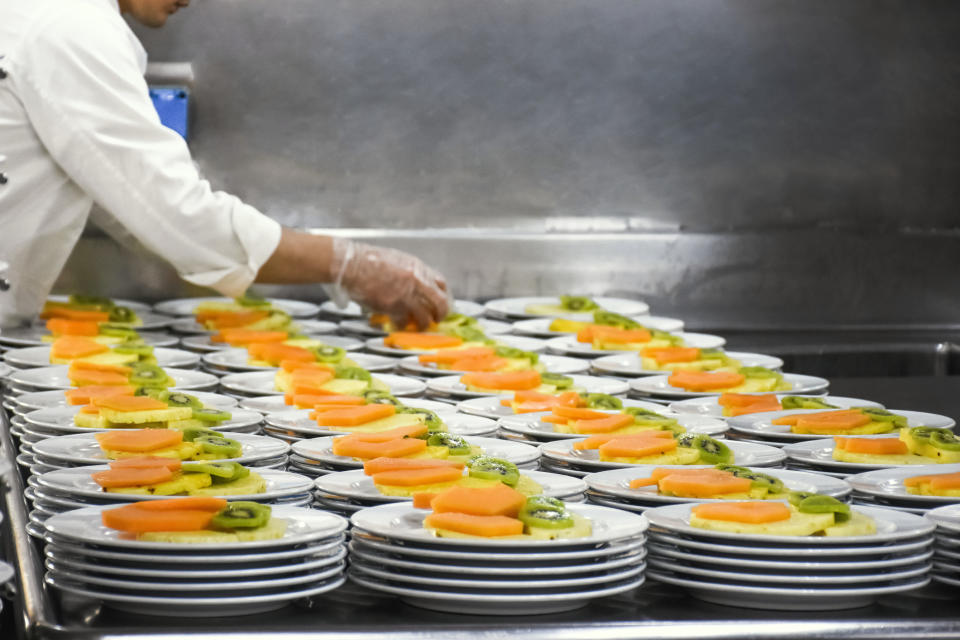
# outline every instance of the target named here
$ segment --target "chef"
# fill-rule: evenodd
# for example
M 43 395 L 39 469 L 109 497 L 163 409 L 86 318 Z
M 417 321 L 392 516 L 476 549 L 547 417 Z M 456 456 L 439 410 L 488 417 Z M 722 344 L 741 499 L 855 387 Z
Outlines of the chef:
M 447 314 L 446 284 L 441 276 L 412 255 L 336 237 L 308 234 L 285 228 L 233 195 L 215 190 L 199 176 L 183 138 L 161 124 L 145 84 L 146 51 L 120 15 L 124 12 L 146 26 L 159 27 L 188 0 L 0 0 L 0 259 L 9 262 L 10 290 L 0 293 L 0 327 L 22 324 L 37 314 L 83 229 L 95 202 L 99 205 L 96 223 L 126 244 L 149 251 L 170 262 L 189 283 L 215 289 L 225 296 L 241 296 L 251 283 L 330 283 L 335 298 L 347 296 L 372 309 L 388 313 L 401 326 L 411 319 L 422 327 Z

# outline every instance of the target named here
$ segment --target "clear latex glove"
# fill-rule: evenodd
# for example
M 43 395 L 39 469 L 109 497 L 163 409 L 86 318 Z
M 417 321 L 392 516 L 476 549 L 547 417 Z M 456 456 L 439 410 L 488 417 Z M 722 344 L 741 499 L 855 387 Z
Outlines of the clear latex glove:
M 333 237 L 331 271 L 334 277 L 333 286 L 326 289 L 338 306 L 345 306 L 347 296 L 366 308 L 389 315 L 395 326 L 402 327 L 412 320 L 421 330 L 431 323 L 443 319 L 451 305 L 446 282 L 440 274 L 412 255 L 394 249 L 378 247 L 339 237 Z

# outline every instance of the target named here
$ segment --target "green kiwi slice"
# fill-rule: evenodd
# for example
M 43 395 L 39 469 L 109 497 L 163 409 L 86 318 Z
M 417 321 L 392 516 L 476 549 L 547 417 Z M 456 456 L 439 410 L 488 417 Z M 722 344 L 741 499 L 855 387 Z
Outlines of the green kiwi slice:
M 134 363 L 131 375 L 129 379 L 130 383 L 136 386 L 164 386 L 168 380 L 166 372 L 160 367 L 154 364 L 142 363 Z
M 242 446 L 240 442 L 223 436 L 218 434 L 213 436 L 209 435 L 203 435 L 195 437 L 193 441 L 201 444 L 203 452 L 209 454 L 213 454 L 223 458 L 236 458 L 242 456 Z
M 467 464 L 469 468 L 468 476 L 484 479 L 498 480 L 511 487 L 515 487 L 519 481 L 520 477 L 520 472 L 515 464 L 506 460 L 485 455 L 479 455 L 470 460 Z
M 244 476 L 249 474 L 249 470 L 234 462 L 186 462 L 181 465 L 181 470 L 185 472 L 196 473 L 206 473 L 210 474 L 212 478 L 217 478 L 227 482 L 240 477 L 237 467 L 245 470 Z
M 485 344 L 494 344 L 494 341 L 489 338 L 480 328 L 470 325 L 463 325 L 452 328 L 451 331 L 452 335 L 460 338 L 465 342 L 477 342 Z
M 628 317 L 623 315 L 601 309 L 593 311 L 593 320 L 595 324 L 615 327 L 623 329 L 632 330 L 643 328 L 643 325 Z
M 204 427 L 188 427 L 181 430 L 183 434 L 183 441 L 188 442 L 192 442 L 200 437 L 207 436 L 218 437 L 222 435 L 218 432 Z
M 137 315 L 133 310 L 127 307 L 119 306 L 113 306 L 109 312 L 109 322 L 116 323 L 134 323 L 137 319 Z
M 472 450 L 468 442 L 461 436 L 445 432 L 434 432 L 429 435 L 427 442 L 427 446 L 440 446 L 447 447 L 450 455 L 462 455 L 469 454 Z
M 809 497 L 818 495 L 819 494 L 808 492 L 796 491 L 792 491 L 788 493 L 787 499 L 790 504 L 796 507 L 805 499 Z
M 793 409 L 834 409 L 839 407 L 830 404 L 818 398 L 801 396 L 784 396 L 781 400 L 781 405 L 784 410 Z
M 571 377 L 560 374 L 546 372 L 541 374 L 541 380 L 542 384 L 546 384 L 554 386 L 558 390 L 563 390 L 570 389 L 573 385 L 573 380 Z
M 106 297 L 85 295 L 81 294 L 76 294 L 68 296 L 68 306 L 77 307 L 81 307 L 98 310 L 108 310 L 114 307 L 115 303 L 110 299 Z
M 599 305 L 590 298 L 585 296 L 565 295 L 560 295 L 560 306 L 565 310 L 577 312 L 583 312 L 592 311 L 598 309 Z
M 346 350 L 342 348 L 330 345 L 323 345 L 321 346 L 309 348 L 315 355 L 318 361 L 326 363 L 336 363 L 341 361 L 346 355 Z
M 798 510 L 802 513 L 834 513 L 836 523 L 844 522 L 850 519 L 851 515 L 850 506 L 830 496 L 817 494 L 809 496 L 803 499 L 796 505 Z
M 727 445 L 715 439 L 703 434 L 684 434 L 677 438 L 679 446 L 691 448 L 698 450 L 700 455 L 700 461 L 707 464 L 730 463 L 733 459 L 733 454 Z
M 189 394 L 177 391 L 164 390 L 159 393 L 158 398 L 169 406 L 181 408 L 189 407 L 195 409 L 203 408 L 203 403 L 197 398 Z
M 445 325 L 449 328 L 468 326 L 474 326 L 478 322 L 476 318 L 459 313 L 449 313 L 444 319 L 440 321 L 439 325 Z
M 335 378 L 342 379 L 347 379 L 367 381 L 368 382 L 372 380 L 370 372 L 360 367 L 343 365 L 336 365 L 334 372 Z
M 585 392 L 580 394 L 580 397 L 586 405 L 587 408 L 594 409 L 614 409 L 618 410 L 623 408 L 622 401 L 614 396 L 608 394 L 598 393 L 587 393 Z
M 126 341 L 113 347 L 113 352 L 124 354 L 134 354 L 142 357 L 145 356 L 152 356 L 154 353 L 154 347 L 146 344 L 141 341 Z
M 166 390 L 164 387 L 159 387 L 141 386 L 136 388 L 134 395 L 137 396 L 145 396 L 154 398 L 160 400 L 162 395 Z
M 498 345 L 495 349 L 495 355 L 499 357 L 513 359 L 527 359 L 531 365 L 537 364 L 539 360 L 538 354 L 520 349 L 503 345 Z
M 368 404 L 391 404 L 397 406 L 402 406 L 402 403 L 390 393 L 378 390 L 369 389 L 362 394 L 362 396 Z
M 869 417 L 874 421 L 891 423 L 896 428 L 905 428 L 909 425 L 906 417 L 892 413 L 884 409 L 869 407 L 851 407 L 858 410 Z
M 99 325 L 98 330 L 100 335 L 111 337 L 119 337 L 124 338 L 127 342 L 140 340 L 140 336 L 136 331 L 128 327 L 120 325 L 115 325 L 107 323 L 103 323 Z
M 271 303 L 267 300 L 255 294 L 249 292 L 245 294 L 234 299 L 234 300 L 238 305 L 249 308 L 255 308 L 270 307 Z
M 207 423 L 218 423 L 232 419 L 232 414 L 226 411 L 213 408 L 202 407 L 198 408 L 193 406 L 192 418 Z
M 935 448 L 946 451 L 960 451 L 960 439 L 948 429 L 938 429 L 930 435 L 929 442 Z
M 517 517 L 528 527 L 555 529 L 571 528 L 575 523 L 573 517 L 566 509 L 563 503 L 556 499 L 540 495 L 529 497 L 520 510 Z
M 785 487 L 782 481 L 775 477 L 740 466 L 725 464 L 716 464 L 716 469 L 727 471 L 738 477 L 749 479 L 754 487 L 765 487 L 771 493 L 778 493 L 783 491 Z
M 214 528 L 224 530 L 247 529 L 254 529 L 264 526 L 269 522 L 271 515 L 271 506 L 254 502 L 242 501 L 235 501 L 228 504 L 212 518 L 211 524 Z
M 767 379 L 780 377 L 780 374 L 767 368 L 759 366 L 747 366 L 739 368 L 739 373 L 747 378 L 758 379 Z
M 424 416 L 422 419 L 429 429 L 440 429 L 444 427 L 444 423 L 435 412 L 427 409 L 398 405 L 396 409 L 396 414 L 412 414 Z

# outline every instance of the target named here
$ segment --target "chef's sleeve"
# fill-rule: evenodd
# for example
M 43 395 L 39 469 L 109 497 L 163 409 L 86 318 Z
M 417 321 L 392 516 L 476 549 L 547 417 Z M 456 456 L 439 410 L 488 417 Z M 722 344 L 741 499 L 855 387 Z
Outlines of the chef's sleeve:
M 162 125 L 148 95 L 148 88 L 140 70 L 132 35 L 106 20 L 90 19 L 88 3 L 75 3 L 87 9 L 70 8 L 65 2 L 65 11 L 48 23 L 37 26 L 31 46 L 25 48 L 19 94 L 39 138 L 67 175 L 145 247 L 171 263 L 182 277 L 193 284 L 213 288 L 230 297 L 242 294 L 280 243 L 281 225 L 230 194 L 215 190 L 198 174 L 185 141 L 175 132 Z

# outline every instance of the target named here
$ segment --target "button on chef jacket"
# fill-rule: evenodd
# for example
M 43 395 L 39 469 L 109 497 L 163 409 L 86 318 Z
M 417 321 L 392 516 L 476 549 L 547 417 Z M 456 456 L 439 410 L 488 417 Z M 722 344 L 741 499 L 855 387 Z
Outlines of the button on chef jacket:
M 280 225 L 230 194 L 216 191 L 198 175 L 185 142 L 178 134 L 162 125 L 150 99 L 144 77 L 147 53 L 121 16 L 116 0 L 1 0 L 0 23 L 0 157 L 0 261 L 10 262 L 11 290 L 0 293 L 0 327 L 23 323 L 39 311 L 85 225 L 94 201 L 106 212 L 107 229 L 121 227 L 142 246 L 170 262 L 185 280 L 230 296 L 241 295 L 280 242 Z

